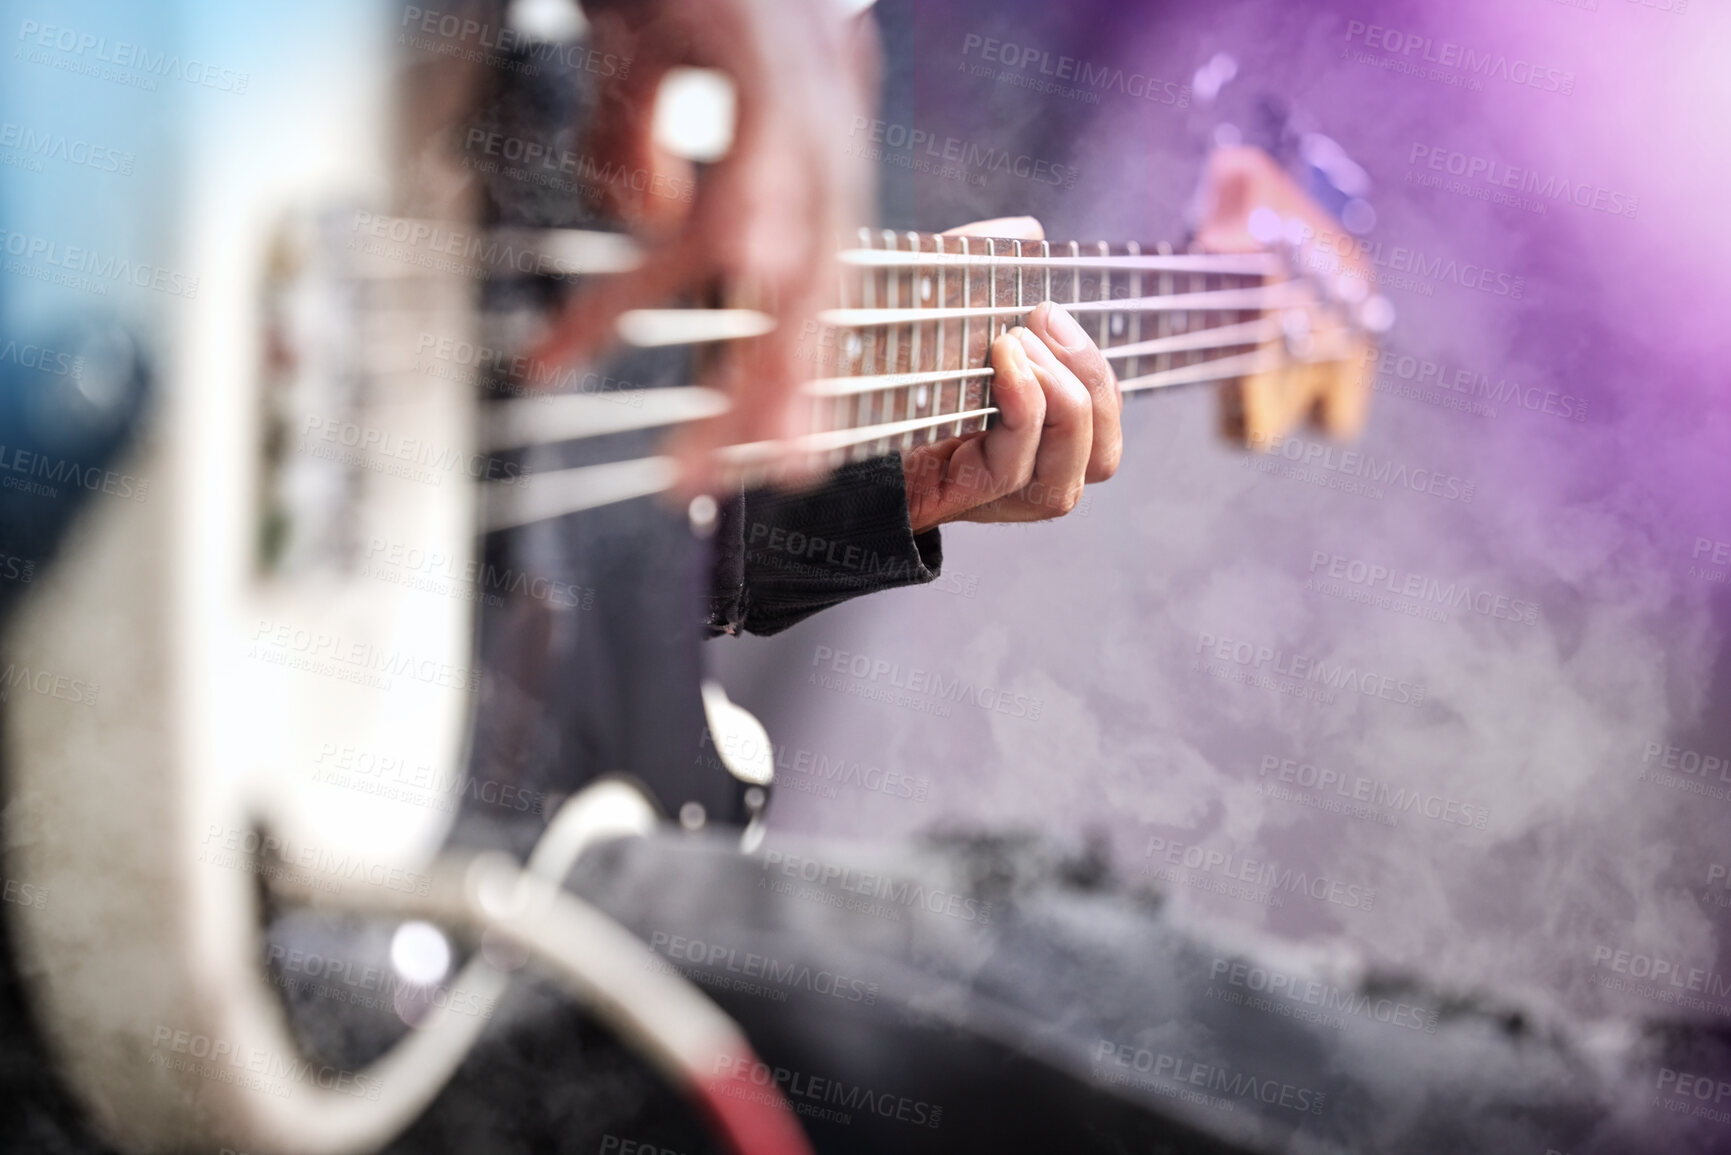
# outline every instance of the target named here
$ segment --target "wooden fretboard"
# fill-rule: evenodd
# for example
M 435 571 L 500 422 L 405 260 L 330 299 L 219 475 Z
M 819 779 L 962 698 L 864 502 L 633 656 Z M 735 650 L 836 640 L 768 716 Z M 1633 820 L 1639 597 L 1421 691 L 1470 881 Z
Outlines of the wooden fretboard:
M 812 428 L 833 432 L 832 464 L 907 449 L 986 428 L 993 414 L 988 346 L 1044 300 L 1067 306 L 1111 360 L 1126 394 L 1206 381 L 1227 381 L 1268 366 L 1267 346 L 1279 333 L 1268 312 L 1279 303 L 1283 265 L 1269 255 L 1228 256 L 1173 253 L 1172 247 L 1042 242 L 861 230 L 858 246 L 841 254 L 840 307 L 823 313 L 817 333 L 802 345 L 820 377 L 806 389 L 817 409 Z

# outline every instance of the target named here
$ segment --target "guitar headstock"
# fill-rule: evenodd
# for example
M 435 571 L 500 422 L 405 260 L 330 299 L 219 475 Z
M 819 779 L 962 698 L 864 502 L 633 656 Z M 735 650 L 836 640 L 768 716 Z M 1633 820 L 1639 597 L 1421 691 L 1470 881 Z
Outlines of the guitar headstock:
M 1203 219 L 1195 237 L 1198 248 L 1216 253 L 1276 252 L 1283 258 L 1289 295 L 1274 311 L 1279 333 L 1265 347 L 1273 367 L 1222 385 L 1222 421 L 1224 434 L 1253 448 L 1268 449 L 1309 420 L 1334 437 L 1351 438 L 1361 431 L 1368 408 L 1375 337 L 1392 323 L 1392 306 L 1374 291 L 1372 270 L 1350 233 L 1267 152 L 1254 146 L 1218 147 L 1209 158 L 1203 182 Z
M 1275 251 L 1283 256 L 1296 301 L 1278 310 L 1280 336 L 1270 350 L 1278 369 L 1251 375 L 1222 387 L 1224 433 L 1254 448 L 1269 449 L 1309 419 L 1333 437 L 1351 438 L 1362 429 L 1368 407 L 1375 338 L 1393 324 L 1393 307 L 1374 291 L 1374 274 L 1356 238 L 1374 225 L 1370 177 L 1338 144 L 1277 98 L 1241 94 L 1235 113 L 1247 121 L 1247 129 L 1222 118 L 1214 126 L 1195 209 L 1195 244 L 1209 252 Z M 1235 60 L 1219 53 L 1198 70 L 1192 84 L 1199 108 L 1220 108 L 1222 93 L 1238 73 Z

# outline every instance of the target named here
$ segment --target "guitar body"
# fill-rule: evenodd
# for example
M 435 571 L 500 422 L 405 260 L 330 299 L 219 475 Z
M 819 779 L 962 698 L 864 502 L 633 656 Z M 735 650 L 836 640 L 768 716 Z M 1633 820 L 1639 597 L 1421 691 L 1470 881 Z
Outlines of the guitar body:
M 248 121 L 249 140 L 188 124 L 193 214 L 208 200 L 238 209 L 197 220 L 197 246 L 175 259 L 202 272 L 200 292 L 165 315 L 126 367 L 123 416 L 78 445 L 29 440 L 30 418 L 66 396 L 65 382 L 44 372 L 19 382 L 15 448 L 57 453 L 149 486 L 136 501 L 71 493 L 19 506 L 33 519 L 9 519 L 5 547 L 36 565 L 4 643 L 11 670 L 48 671 L 81 685 L 81 699 L 11 692 L 0 714 L 6 778 L 6 873 L 46 901 L 5 907 L 20 995 L 45 1054 L 97 1132 L 124 1150 L 373 1151 L 409 1125 L 457 1067 L 461 1052 L 409 1069 L 368 1067 L 405 1034 L 403 1016 L 376 987 L 356 991 L 383 1012 L 294 997 L 309 976 L 286 965 L 313 942 L 351 961 L 367 957 L 371 932 L 339 919 L 289 920 L 267 895 L 280 884 L 420 891 L 441 848 L 527 850 L 562 801 L 603 775 L 633 778 L 669 816 L 694 803 L 710 822 L 743 824 L 745 784 L 699 760 L 706 730 L 700 664 L 708 549 L 682 512 L 645 498 L 490 536 L 479 529 L 482 484 L 564 464 L 643 453 L 653 435 L 631 432 L 578 449 L 488 453 L 479 440 L 492 404 L 535 404 L 499 368 L 447 349 L 502 348 L 510 325 L 555 300 L 546 281 L 498 264 L 428 260 L 451 232 L 587 223 L 562 196 L 510 200 L 464 184 L 443 145 L 453 98 L 467 115 L 505 115 L 525 97 L 481 70 L 407 56 L 382 71 L 377 60 L 336 72 L 353 88 Z M 673 349 L 596 367 L 595 377 L 644 389 L 689 380 L 689 356 Z M 330 43 L 371 44 L 390 14 L 361 5 L 319 25 Z M 85 360 L 106 370 L 99 322 Z M 435 160 L 388 171 L 394 151 Z M 549 90 L 573 87 L 561 72 L 534 82 Z M 18 1098 L 55 1101 L 46 1085 Z M 431 216 L 446 232 L 415 232 Z

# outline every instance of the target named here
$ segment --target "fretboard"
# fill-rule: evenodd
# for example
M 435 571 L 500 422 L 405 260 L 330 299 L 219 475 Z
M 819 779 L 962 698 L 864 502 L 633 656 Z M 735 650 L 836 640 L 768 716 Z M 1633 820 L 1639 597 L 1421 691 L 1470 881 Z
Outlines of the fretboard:
M 822 314 L 818 333 L 805 345 L 819 376 L 806 389 L 816 408 L 810 445 L 827 447 L 832 465 L 908 449 L 987 428 L 994 415 L 989 345 L 1044 300 L 1062 304 L 1072 313 L 1110 360 L 1126 395 L 1179 385 L 1232 380 L 1267 367 L 1278 328 L 1270 313 L 1280 302 L 1283 265 L 1268 254 L 1232 256 L 1175 253 L 1169 245 L 1041 242 L 862 230 L 856 247 L 841 253 L 839 307 Z

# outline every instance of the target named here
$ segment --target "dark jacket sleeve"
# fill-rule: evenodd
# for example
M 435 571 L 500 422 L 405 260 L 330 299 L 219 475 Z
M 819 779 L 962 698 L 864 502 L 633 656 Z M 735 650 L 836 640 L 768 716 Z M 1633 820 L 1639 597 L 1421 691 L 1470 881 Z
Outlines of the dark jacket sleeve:
M 717 525 L 715 559 L 708 626 L 712 635 L 746 632 L 762 635 L 777 634 L 814 613 L 864 593 L 934 581 L 942 570 L 941 539 L 936 528 L 915 536 L 910 526 L 901 459 L 891 455 L 843 467 L 816 489 L 793 492 L 750 490 L 723 505 Z

